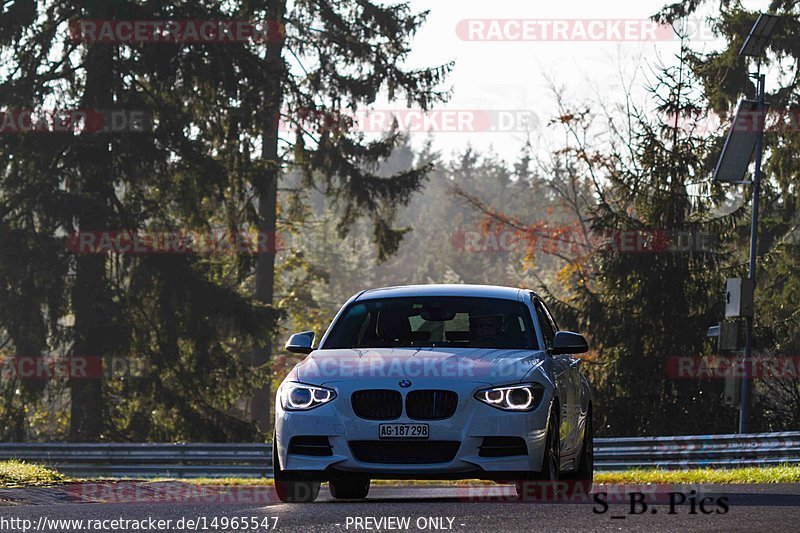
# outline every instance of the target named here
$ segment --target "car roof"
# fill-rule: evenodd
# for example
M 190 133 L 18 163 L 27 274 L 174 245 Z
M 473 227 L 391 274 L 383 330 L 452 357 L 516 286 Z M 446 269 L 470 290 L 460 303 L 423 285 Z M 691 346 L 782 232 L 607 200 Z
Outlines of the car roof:
M 519 301 L 524 292 L 533 292 L 526 289 L 500 286 L 463 284 L 426 284 L 424 285 L 412 285 L 388 287 L 365 290 L 354 299 L 358 301 L 382 298 L 423 296 L 451 296 L 474 297 L 505 299 Z

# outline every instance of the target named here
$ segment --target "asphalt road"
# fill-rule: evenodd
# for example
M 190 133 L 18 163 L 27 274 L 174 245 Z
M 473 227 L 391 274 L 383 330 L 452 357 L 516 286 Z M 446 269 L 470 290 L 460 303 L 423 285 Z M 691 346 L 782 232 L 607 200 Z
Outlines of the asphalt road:
M 473 489 L 454 487 L 373 487 L 367 501 L 334 501 L 324 487 L 315 504 L 281 504 L 270 497 L 257 501 L 240 491 L 233 497 L 183 501 L 135 501 L 128 503 L 63 503 L 57 504 L 0 506 L 0 531 L 16 532 L 25 530 L 68 531 L 152 531 L 156 530 L 241 531 L 404 531 L 435 530 L 477 532 L 534 531 L 722 531 L 800 531 L 800 484 L 777 484 L 773 485 L 713 485 L 696 487 L 678 486 L 599 486 L 595 490 L 596 495 L 576 501 L 522 503 L 511 501 L 512 487 L 496 486 Z M 635 514 L 631 514 L 630 497 L 647 502 L 647 510 L 640 504 L 634 504 Z M 58 524 L 46 521 L 57 520 L 84 520 L 82 524 Z M 145 521 L 139 525 L 109 522 L 116 519 Z M 669 492 L 682 492 L 686 499 L 681 505 L 680 497 Z M 91 523 L 87 520 L 107 520 L 105 524 Z M 669 514 L 671 498 L 675 514 Z M 606 510 L 599 500 L 609 502 Z

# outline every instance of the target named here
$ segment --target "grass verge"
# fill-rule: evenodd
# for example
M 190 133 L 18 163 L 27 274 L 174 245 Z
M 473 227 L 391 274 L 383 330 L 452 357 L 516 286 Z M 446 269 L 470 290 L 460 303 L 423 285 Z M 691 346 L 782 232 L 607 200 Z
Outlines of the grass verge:
M 752 484 L 775 483 L 800 483 L 800 464 L 768 467 L 751 467 L 732 469 L 717 469 L 665 470 L 645 469 L 615 472 L 595 472 L 594 484 Z M 70 480 L 58 472 L 40 466 L 14 460 L 0 462 L 0 488 L 42 485 L 47 485 Z M 165 478 L 145 480 L 136 480 L 141 482 L 176 481 L 199 485 L 238 486 L 250 486 L 273 485 L 273 480 L 265 478 L 231 478 L 208 478 L 186 479 Z M 491 485 L 494 482 L 477 480 L 441 481 L 409 480 L 373 480 L 373 485 L 386 486 L 446 486 Z M 83 480 L 84 481 L 122 481 L 121 479 Z
M 596 472 L 594 479 L 595 484 L 739 484 L 784 483 L 800 483 L 800 465 L 786 466 L 752 467 L 732 469 L 717 469 L 667 470 L 645 469 L 616 472 Z M 449 481 L 385 480 L 372 480 L 373 485 L 418 486 L 435 486 L 492 485 L 492 481 L 470 480 Z M 259 485 L 273 485 L 273 479 L 219 478 L 202 478 L 181 480 L 192 484 L 229 486 L 244 485 L 250 486 Z
M 800 483 L 800 465 L 785 465 L 766 467 L 750 467 L 731 469 L 718 469 L 666 470 L 634 470 L 618 472 L 601 472 L 595 473 L 595 483 L 620 484 L 638 484 L 647 483 L 670 484 L 750 484 L 773 483 Z
M 41 466 L 14 460 L 0 461 L 0 488 L 28 486 L 47 485 L 66 481 L 66 477 L 56 471 L 45 468 Z

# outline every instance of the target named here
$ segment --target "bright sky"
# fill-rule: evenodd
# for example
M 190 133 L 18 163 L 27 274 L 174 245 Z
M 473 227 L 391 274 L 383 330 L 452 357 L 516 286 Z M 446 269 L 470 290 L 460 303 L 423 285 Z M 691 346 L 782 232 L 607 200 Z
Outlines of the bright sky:
M 641 0 L 612 3 L 595 0 L 564 0 L 547 2 L 531 0 L 410 0 L 415 11 L 430 10 L 428 20 L 415 39 L 410 63 L 414 66 L 433 65 L 455 60 L 455 68 L 449 79 L 454 91 L 452 101 L 439 109 L 450 110 L 449 114 L 433 115 L 429 126 L 444 131 L 434 132 L 434 145 L 447 154 L 470 144 L 480 149 L 492 147 L 504 158 L 513 160 L 524 142 L 526 116 L 534 138 L 542 134 L 546 145 L 556 131 L 545 124 L 557 111 L 547 78 L 565 89 L 569 100 L 578 101 L 600 98 L 610 104 L 621 101 L 621 81 L 628 83 L 635 74 L 639 81 L 636 85 L 643 97 L 644 72 L 660 61 L 671 62 L 679 47 L 678 40 L 669 32 L 647 25 L 646 19 L 666 4 L 668 0 Z M 693 22 L 692 48 L 709 50 L 717 47 L 705 22 Z M 415 144 L 423 142 L 426 128 L 412 116 L 406 116 L 419 132 L 413 135 Z M 744 0 L 745 7 L 766 9 L 768 0 Z M 470 40 L 469 35 L 485 37 L 502 36 L 505 40 Z M 524 23 L 531 41 L 518 40 Z M 504 131 L 461 132 L 476 123 L 475 130 L 500 129 Z M 589 36 L 581 40 L 563 40 L 565 36 L 581 39 L 582 31 Z M 717 0 L 710 0 L 706 10 L 717 5 Z M 395 104 L 387 109 L 399 109 Z

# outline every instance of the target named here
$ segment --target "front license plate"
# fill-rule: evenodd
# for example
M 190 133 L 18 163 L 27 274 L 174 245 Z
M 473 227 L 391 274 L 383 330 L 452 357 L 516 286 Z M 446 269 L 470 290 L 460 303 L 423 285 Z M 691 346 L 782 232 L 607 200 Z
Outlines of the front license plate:
M 418 438 L 425 439 L 429 437 L 429 426 L 426 424 L 380 424 L 379 429 L 379 438 Z

